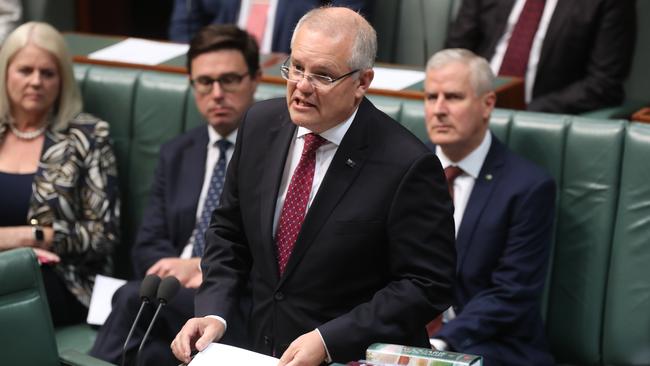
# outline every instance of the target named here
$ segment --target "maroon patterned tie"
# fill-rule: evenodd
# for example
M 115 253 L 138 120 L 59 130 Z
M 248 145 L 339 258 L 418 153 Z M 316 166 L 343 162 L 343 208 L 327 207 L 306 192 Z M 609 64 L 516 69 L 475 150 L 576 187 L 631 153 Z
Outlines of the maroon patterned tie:
M 282 275 L 285 269 L 292 252 L 294 245 L 303 223 L 312 186 L 315 168 L 315 162 L 316 150 L 322 145 L 329 141 L 316 134 L 310 133 L 304 136 L 304 145 L 301 157 L 291 179 L 279 219 L 276 235 L 277 252 L 280 275 Z
M 459 176 L 464 172 L 462 169 L 457 166 L 456 166 L 451 165 L 444 169 L 444 173 L 446 177 L 449 193 L 451 198 L 453 199 L 454 197 L 454 190 L 453 188 L 455 179 Z
M 499 75 L 522 77 L 525 75 L 529 59 L 532 44 L 540 22 L 545 6 L 545 0 L 527 0 L 511 35 L 506 52 L 499 71 Z

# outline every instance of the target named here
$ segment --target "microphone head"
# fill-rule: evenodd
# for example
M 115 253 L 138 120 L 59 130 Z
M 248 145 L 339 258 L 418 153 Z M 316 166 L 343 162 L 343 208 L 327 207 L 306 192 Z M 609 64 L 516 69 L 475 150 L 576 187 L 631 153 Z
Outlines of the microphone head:
M 161 282 L 161 279 L 158 275 L 150 274 L 145 277 L 142 281 L 139 294 L 141 299 L 146 302 L 153 301 L 156 297 L 159 286 Z
M 173 276 L 163 278 L 161 282 L 157 292 L 157 298 L 159 302 L 163 304 L 167 304 L 176 295 L 179 290 L 180 286 L 180 282 Z

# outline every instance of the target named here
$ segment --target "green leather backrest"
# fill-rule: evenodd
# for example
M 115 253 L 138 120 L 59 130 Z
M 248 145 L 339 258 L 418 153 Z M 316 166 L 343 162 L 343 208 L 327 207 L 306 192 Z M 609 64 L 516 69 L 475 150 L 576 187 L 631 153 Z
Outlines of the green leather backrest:
M 74 31 L 76 23 L 75 18 L 76 2 L 73 0 L 21 0 L 23 10 L 22 21 L 39 21 L 46 22 L 52 25 L 60 31 Z
M 402 64 L 418 65 L 423 66 L 432 54 L 443 48 L 449 25 L 454 16 L 457 4 L 455 0 L 410 0 L 406 1 L 392 0 L 383 0 L 375 4 L 371 21 L 377 32 L 378 38 L 378 61 Z
M 428 141 L 428 136 L 425 125 L 425 116 L 423 104 L 423 100 L 404 100 L 398 121 L 408 129 L 422 141 L 424 142 Z
M 132 146 L 130 153 L 128 171 L 128 189 L 125 195 L 132 205 L 132 211 L 135 228 L 139 225 L 141 217 L 148 200 L 154 170 L 157 162 L 160 145 L 183 132 L 186 113 L 186 105 L 189 86 L 185 75 L 146 71 L 139 76 L 133 107 L 134 111 L 132 126 Z
M 632 123 L 626 132 L 622 164 L 618 206 L 607 286 L 607 295 L 604 314 L 603 349 L 603 360 L 605 365 L 650 365 L 650 163 L 650 125 Z
M 12 250 L 0 252 L 0 343 L 2 351 L 0 357 L 0 363 L 4 365 L 37 365 L 41 366 L 58 365 L 59 360 L 50 313 L 42 281 L 40 267 L 32 250 L 28 248 L 21 248 Z
M 132 202 L 126 194 L 130 189 L 128 177 L 131 155 L 132 137 L 133 105 L 140 70 L 96 66 L 87 70 L 83 87 L 84 110 L 108 122 L 118 165 L 119 186 L 121 194 L 121 242 L 116 250 L 116 254 L 115 269 L 116 275 L 129 275 L 131 268 L 130 263 L 121 259 L 130 257 L 130 243 L 132 243 L 135 229 Z
M 550 344 L 557 361 L 582 365 L 596 365 L 601 358 L 602 315 L 605 297 L 606 281 L 614 222 L 618 187 L 618 175 L 623 143 L 624 124 L 619 121 L 608 121 L 574 118 L 566 132 L 563 156 L 556 156 L 562 163 L 562 175 L 559 186 L 559 202 L 551 278 L 547 285 L 549 289 L 546 320 Z

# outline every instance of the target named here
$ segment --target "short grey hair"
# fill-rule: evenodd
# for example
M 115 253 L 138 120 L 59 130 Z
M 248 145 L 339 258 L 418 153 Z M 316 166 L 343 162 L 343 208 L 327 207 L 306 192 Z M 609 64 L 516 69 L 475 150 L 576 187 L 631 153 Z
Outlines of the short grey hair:
M 446 49 L 439 51 L 432 56 L 429 60 L 426 67 L 426 71 L 438 69 L 453 63 L 461 63 L 467 65 L 470 71 L 470 82 L 476 95 L 481 95 L 494 90 L 495 80 L 495 76 L 489 64 L 485 58 L 481 57 L 466 49 L 456 48 L 451 49 Z
M 61 80 L 61 85 L 58 97 L 53 108 L 54 116 L 53 126 L 50 126 L 55 130 L 62 130 L 67 128 L 68 122 L 78 115 L 82 109 L 82 101 L 80 92 L 74 76 L 71 59 L 68 48 L 62 35 L 53 27 L 46 23 L 38 22 L 28 22 L 15 29 L 6 39 L 0 50 L 0 119 L 10 118 L 10 103 L 6 90 L 6 78 L 8 67 L 16 53 L 31 44 L 50 53 L 57 60 L 59 73 Z
M 324 33 L 334 36 L 353 36 L 354 40 L 350 55 L 348 62 L 348 66 L 352 69 L 371 69 L 375 61 L 377 50 L 377 37 L 376 32 L 366 19 L 356 12 L 356 16 L 340 16 L 329 10 L 337 8 L 330 6 L 324 6 L 310 11 L 303 16 L 296 25 L 291 41 L 292 49 L 297 32 L 304 26 L 306 26 L 312 29 L 317 29 Z M 350 13 L 355 13 L 350 8 Z

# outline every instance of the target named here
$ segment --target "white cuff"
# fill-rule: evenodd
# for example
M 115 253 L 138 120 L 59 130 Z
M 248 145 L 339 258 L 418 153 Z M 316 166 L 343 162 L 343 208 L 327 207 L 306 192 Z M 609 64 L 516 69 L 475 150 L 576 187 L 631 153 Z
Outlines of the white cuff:
M 315 329 L 320 337 L 326 352 L 326 357 L 325 362 L 327 363 L 331 363 L 332 361 L 332 359 L 329 352 L 326 344 L 318 328 Z
M 431 345 L 435 350 L 444 351 L 448 350 L 449 346 L 448 345 L 444 340 L 435 338 L 430 338 L 430 343 Z
M 210 318 L 215 319 L 221 322 L 224 326 L 224 335 L 227 328 L 227 323 L 225 319 L 219 316 L 215 315 L 207 315 L 206 318 Z

